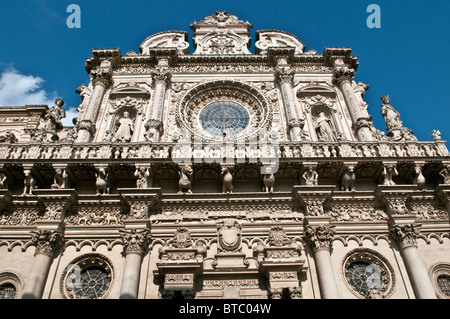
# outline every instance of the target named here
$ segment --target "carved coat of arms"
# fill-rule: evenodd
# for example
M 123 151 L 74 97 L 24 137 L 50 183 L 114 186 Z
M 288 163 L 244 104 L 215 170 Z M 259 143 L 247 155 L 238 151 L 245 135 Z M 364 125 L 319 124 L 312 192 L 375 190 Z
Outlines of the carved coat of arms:
M 192 244 L 190 233 L 188 229 L 184 227 L 179 227 L 181 228 L 178 228 L 175 234 L 172 242 L 172 246 L 178 248 L 186 248 L 191 246 Z
M 238 221 L 233 219 L 229 220 L 225 220 L 217 224 L 218 234 L 218 247 L 220 251 L 236 252 L 240 249 L 241 243 L 241 225 L 239 225 Z

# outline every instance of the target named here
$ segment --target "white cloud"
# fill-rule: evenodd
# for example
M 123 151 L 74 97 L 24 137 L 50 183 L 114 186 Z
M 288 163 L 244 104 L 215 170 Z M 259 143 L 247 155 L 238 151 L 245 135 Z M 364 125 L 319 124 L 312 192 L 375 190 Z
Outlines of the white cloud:
M 42 88 L 44 81 L 41 77 L 30 75 L 26 75 L 13 68 L 8 68 L 1 74 L 0 81 L 0 106 L 17 106 L 30 105 L 45 104 L 50 106 L 53 105 L 57 95 L 54 93 L 50 94 L 43 89 Z
M 47 105 L 51 108 L 54 104 L 55 100 L 58 96 L 56 92 L 49 93 L 42 87 L 45 81 L 40 76 L 26 75 L 21 73 L 14 68 L 10 67 L 3 71 L 0 77 L 0 106 L 13 106 L 36 105 Z M 68 108 L 66 111 L 66 118 L 62 119 L 63 126 L 73 126 L 72 119 L 78 114 L 75 108 Z

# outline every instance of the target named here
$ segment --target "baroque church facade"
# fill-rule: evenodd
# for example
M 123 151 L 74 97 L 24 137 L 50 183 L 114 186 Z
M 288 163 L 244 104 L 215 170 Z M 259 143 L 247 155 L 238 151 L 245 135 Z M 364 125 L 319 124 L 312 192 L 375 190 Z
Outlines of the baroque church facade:
M 386 121 L 386 132 L 375 128 L 363 97 L 369 86 L 354 80 L 359 61 L 348 47 L 325 47 L 322 54 L 305 50 L 305 45 L 294 35 L 278 30 L 256 30 L 253 54 L 250 50 L 252 24 L 224 11 L 219 11 L 191 24 L 193 49 L 186 31 L 165 31 L 150 36 L 141 43 L 139 53 L 132 51 L 123 55 L 119 49 L 94 49 L 85 64 L 91 82 L 76 89 L 82 99 L 73 127 L 63 127 L 64 101 L 58 98 L 54 106 L 36 105 L 0 108 L 0 298 L 48 299 L 107 298 L 165 299 L 170 298 L 355 299 L 376 298 L 409 299 L 450 298 L 450 156 L 438 130 L 431 141 L 418 141 L 386 96 L 381 97 L 381 112 Z

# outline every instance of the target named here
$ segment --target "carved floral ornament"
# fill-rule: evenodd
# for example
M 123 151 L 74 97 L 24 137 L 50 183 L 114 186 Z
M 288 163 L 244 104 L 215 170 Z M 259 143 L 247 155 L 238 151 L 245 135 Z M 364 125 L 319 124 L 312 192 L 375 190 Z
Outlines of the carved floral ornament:
M 203 130 L 200 124 L 199 117 L 202 110 L 211 103 L 219 101 L 228 101 L 236 103 L 243 106 L 249 114 L 249 123 L 246 128 L 235 137 L 237 139 L 244 139 L 256 136 L 261 128 L 265 127 L 271 122 L 272 116 L 272 111 L 264 95 L 254 88 L 241 82 L 224 80 L 204 83 L 191 89 L 179 102 L 176 117 L 177 123 L 179 127 L 188 129 L 188 131 L 198 138 L 199 137 L 206 141 L 223 140 L 214 136 Z

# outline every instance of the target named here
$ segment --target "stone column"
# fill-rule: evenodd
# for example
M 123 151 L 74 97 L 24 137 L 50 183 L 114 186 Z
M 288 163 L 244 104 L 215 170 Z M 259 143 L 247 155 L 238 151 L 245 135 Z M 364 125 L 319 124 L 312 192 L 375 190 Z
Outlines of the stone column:
M 93 92 L 91 96 L 85 112 L 83 117 L 77 125 L 78 130 L 76 142 L 89 142 L 91 138 L 95 132 L 95 124 L 104 95 L 107 88 L 111 85 L 112 81 L 112 62 L 108 60 L 103 61 L 98 69 L 91 72 L 93 76 L 92 80 L 94 85 Z
M 421 225 L 412 223 L 410 224 L 393 224 L 390 228 L 389 234 L 399 243 L 402 259 L 403 259 L 417 299 L 437 299 L 436 294 L 425 267 L 419 255 L 417 244 L 417 236 L 420 232 L 419 229 Z
M 295 70 L 288 67 L 278 67 L 275 71 L 275 77 L 280 86 L 282 95 L 283 103 L 285 111 L 291 139 L 291 141 L 301 141 L 301 124 L 296 111 L 295 100 L 292 84 L 294 78 Z
M 332 242 L 332 238 L 335 232 L 335 226 L 331 226 L 323 224 L 320 224 L 315 226 L 309 225 L 305 226 L 306 239 L 312 248 L 314 253 L 314 258 L 316 266 L 319 283 L 322 299 L 339 299 L 340 297 L 335 276 L 334 275 L 334 268 L 331 261 L 330 249 Z
M 148 229 L 139 229 L 134 228 L 121 231 L 125 249 L 125 255 L 126 255 L 121 288 L 120 293 L 120 299 L 137 299 L 139 286 L 141 267 L 142 260 L 148 241 Z
M 337 59 L 334 63 L 335 66 L 334 71 L 334 79 L 335 83 L 339 86 L 342 92 L 348 109 L 353 123 L 353 128 L 357 136 L 360 141 L 372 141 L 373 139 L 370 129 L 371 121 L 370 117 L 365 116 L 361 107 L 359 104 L 352 85 L 355 70 L 344 65 L 341 59 Z
M 36 251 L 34 260 L 24 288 L 22 299 L 40 299 L 42 298 L 45 286 L 55 250 L 61 246 L 63 242 L 63 236 L 61 232 L 56 230 L 51 231 L 49 230 L 39 230 L 33 232 L 32 242 L 36 245 Z

